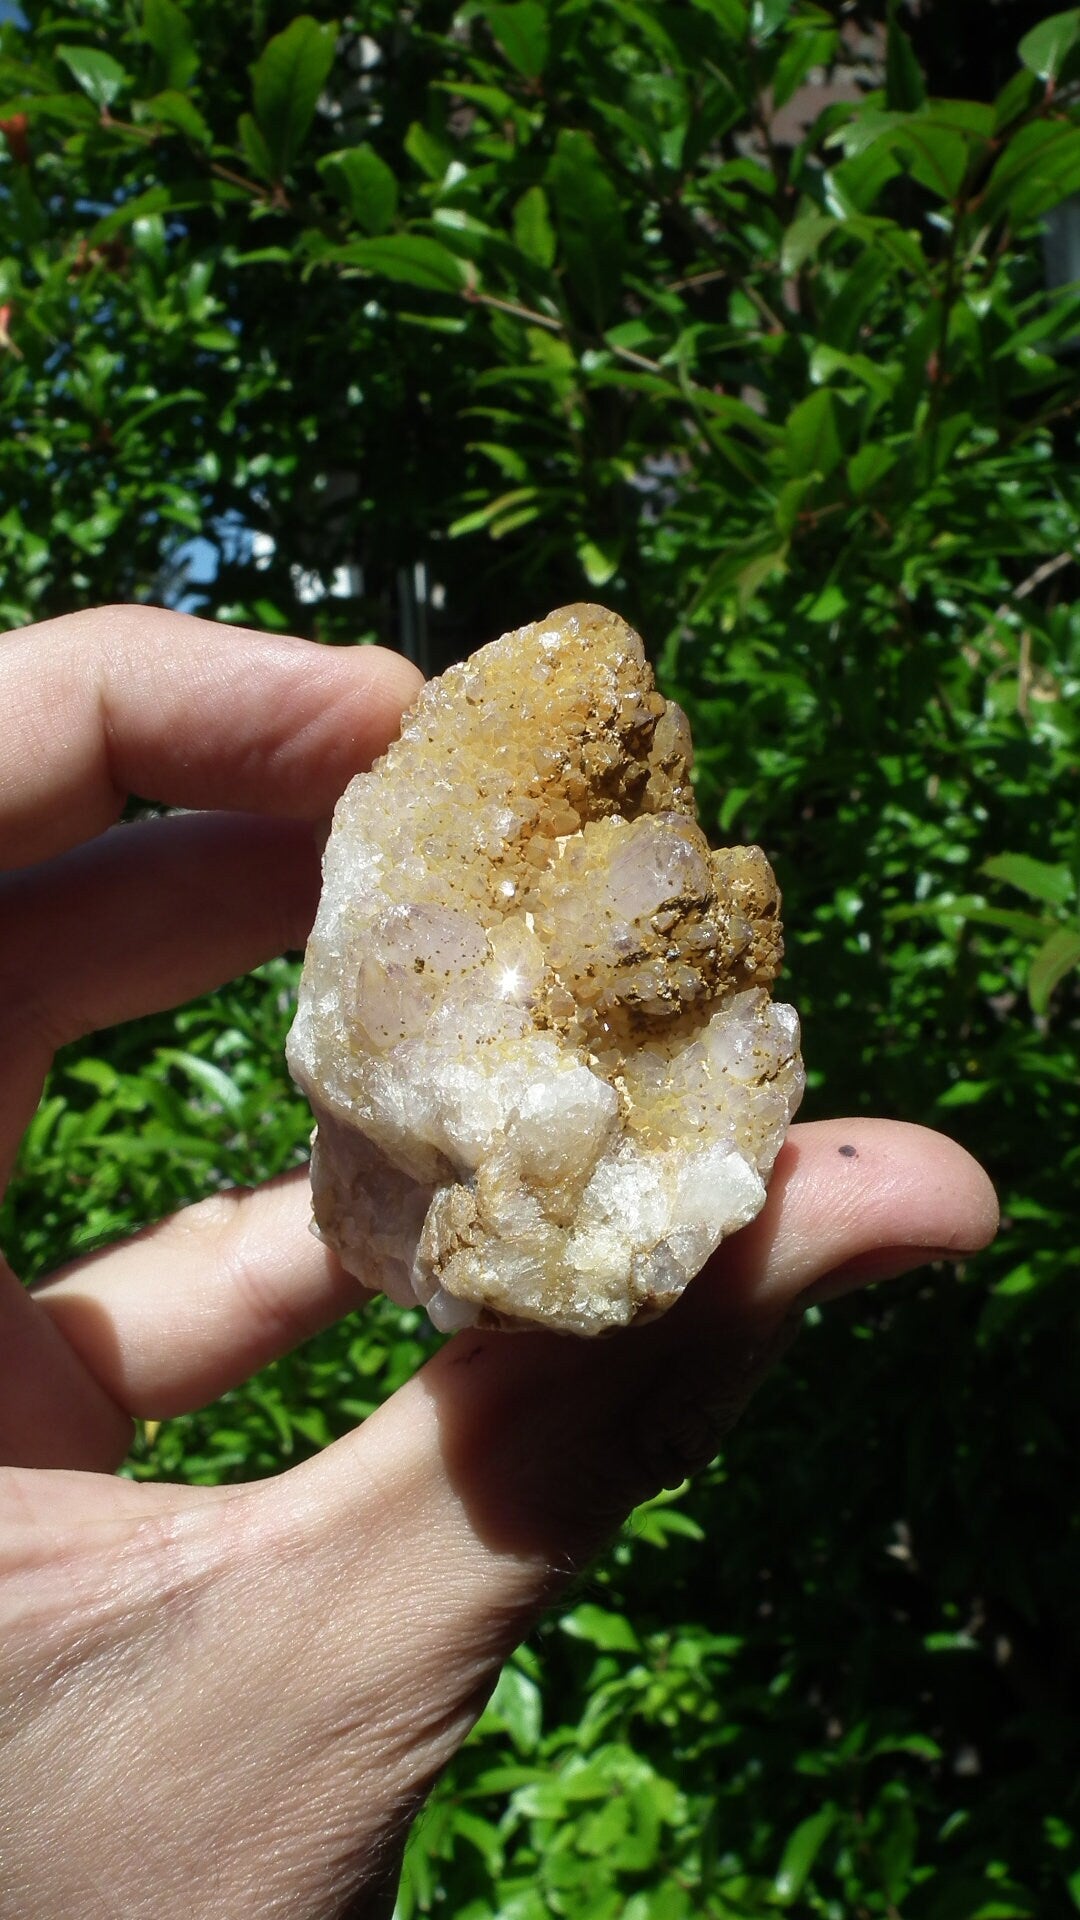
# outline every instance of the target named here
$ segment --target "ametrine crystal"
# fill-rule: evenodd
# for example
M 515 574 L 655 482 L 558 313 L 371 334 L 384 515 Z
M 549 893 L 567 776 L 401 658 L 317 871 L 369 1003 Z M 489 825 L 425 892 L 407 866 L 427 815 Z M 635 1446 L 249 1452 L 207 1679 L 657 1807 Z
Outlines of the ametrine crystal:
M 752 1219 L 804 1084 L 796 1014 L 768 997 L 782 954 L 778 891 L 768 861 L 756 846 L 710 851 L 696 818 L 686 717 L 656 691 L 639 636 L 605 608 L 579 604 L 501 638 L 426 686 L 382 761 L 350 783 L 335 812 L 287 1057 L 317 1116 L 312 1177 L 316 1229 L 364 1286 L 426 1308 L 436 1327 L 539 1325 L 590 1335 L 660 1313 L 674 1302 L 724 1236 Z

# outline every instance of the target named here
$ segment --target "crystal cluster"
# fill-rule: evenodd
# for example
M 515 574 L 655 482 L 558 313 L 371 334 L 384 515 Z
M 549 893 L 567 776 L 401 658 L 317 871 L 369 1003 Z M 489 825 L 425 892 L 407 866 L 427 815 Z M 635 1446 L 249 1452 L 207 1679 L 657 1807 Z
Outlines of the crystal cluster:
M 782 954 L 778 890 L 764 854 L 753 846 L 711 852 L 695 818 L 688 723 L 657 691 L 638 636 L 612 612 L 579 604 L 501 638 L 426 686 L 382 761 L 352 782 L 338 804 L 325 854 L 323 895 L 307 952 L 288 1060 L 318 1119 L 311 1174 L 317 1230 L 365 1286 L 425 1307 L 437 1327 L 538 1324 L 587 1335 L 661 1313 L 675 1300 L 723 1237 L 752 1219 L 803 1086 L 796 1013 L 768 997 Z

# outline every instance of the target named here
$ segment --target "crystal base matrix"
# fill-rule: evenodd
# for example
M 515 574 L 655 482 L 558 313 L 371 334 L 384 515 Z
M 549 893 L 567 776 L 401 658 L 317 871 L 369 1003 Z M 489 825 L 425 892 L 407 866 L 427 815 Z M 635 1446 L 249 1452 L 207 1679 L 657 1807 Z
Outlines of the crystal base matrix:
M 658 693 L 638 635 L 605 608 L 578 604 L 501 638 L 425 687 L 388 753 L 341 796 L 324 857 L 324 889 L 307 953 L 287 1058 L 318 1120 L 311 1177 L 316 1228 L 364 1286 L 425 1307 L 437 1327 L 540 1325 L 588 1335 L 659 1314 L 677 1298 L 724 1236 L 753 1219 L 803 1085 L 797 1015 L 768 995 L 782 958 L 778 888 L 760 848 L 710 850 L 695 817 L 689 729 L 681 710 Z

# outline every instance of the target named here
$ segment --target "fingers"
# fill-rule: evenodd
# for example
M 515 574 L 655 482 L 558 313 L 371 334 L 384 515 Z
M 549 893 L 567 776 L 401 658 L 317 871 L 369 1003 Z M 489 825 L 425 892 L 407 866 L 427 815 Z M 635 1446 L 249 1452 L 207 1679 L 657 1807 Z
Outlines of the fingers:
M 319 859 L 312 827 L 300 822 L 265 820 L 251 815 L 187 814 L 116 827 L 93 842 L 31 871 L 0 879 L 0 908 L 9 931 L 3 963 L 6 1001 L 21 995 L 18 1023 L 30 1020 L 54 1046 L 125 1019 L 168 1007 L 208 990 L 306 939 L 319 895 Z
M 271 1859 L 282 1903 L 357 1912 L 374 1863 L 391 1867 L 406 1819 L 481 1707 L 500 1663 L 532 1617 L 643 1493 L 702 1458 L 789 1311 L 827 1271 L 906 1245 L 915 1264 L 925 1241 L 973 1247 L 993 1229 L 994 1205 L 985 1178 L 961 1150 L 918 1129 L 854 1122 L 797 1130 L 756 1237 L 736 1239 L 664 1321 L 597 1344 L 549 1336 L 459 1336 L 357 1433 L 283 1476 L 187 1511 L 187 1492 L 131 1531 L 124 1562 L 109 1561 L 105 1627 L 122 1650 L 149 1616 L 142 1660 L 124 1658 L 110 1669 L 109 1723 L 127 1756 L 144 1719 L 147 1684 L 176 1706 L 181 1752 L 169 1789 L 203 1848 L 218 1802 L 201 1806 L 199 1752 L 216 1753 L 214 1776 L 238 1783 L 214 1857 L 219 1888 L 246 1887 Z M 159 1786 L 152 1769 L 127 1770 L 125 1858 L 140 1862 L 146 1785 Z M 77 1756 L 82 1808 L 116 1772 L 94 1723 L 94 1738 Z M 198 1243 L 210 1250 L 223 1225 L 208 1213 L 192 1226 L 187 1285 L 209 1305 Z M 34 1808 L 47 1768 L 21 1769 L 25 1808 Z M 322 1312 L 331 1299 L 308 1279 L 310 1308 Z M 95 1508 L 104 1535 L 127 1514 Z
M 28 872 L 0 877 L 0 920 L 8 930 L 0 960 L 0 1044 L 5 1066 L 0 1091 L 0 1165 L 15 1145 L 35 1106 L 51 1056 L 59 1045 L 114 1023 L 177 1004 L 226 981 L 306 938 L 317 901 L 320 868 L 312 829 L 303 823 L 218 814 L 179 816 L 114 828 L 94 842 Z
M 94 836 L 116 819 L 129 792 L 180 806 L 243 808 L 312 822 L 329 810 L 350 776 L 386 746 L 421 678 L 407 663 L 377 649 L 339 651 L 217 626 L 155 609 L 114 607 L 0 637 L 5 724 L 0 733 L 0 867 L 22 869 Z M 6 1172 L 20 1131 L 33 1110 L 51 1053 L 60 1041 L 208 989 L 305 937 L 317 894 L 317 862 L 309 833 L 296 824 L 205 818 L 146 823 L 106 835 L 101 844 L 0 883 L 5 939 L 0 956 L 0 1043 L 5 1063 L 0 1109 L 0 1177 Z M 6 1271 L 0 1277 L 0 1340 L 5 1357 L 5 1400 L 0 1412 L 0 1460 L 113 1466 L 126 1448 L 131 1421 L 122 1406 Z M 82 1319 L 95 1327 L 95 1358 L 110 1344 L 104 1322 L 86 1307 Z M 124 1343 L 103 1375 L 122 1372 Z
M 119 1464 L 130 1446 L 133 1424 L 46 1315 L 42 1312 L 0 1257 L 0 1467 L 80 1467 L 109 1472 Z
M 834 1264 L 906 1244 L 916 1265 L 923 1240 L 975 1247 L 992 1231 L 996 1211 L 986 1178 L 959 1148 L 919 1129 L 859 1121 L 799 1129 L 770 1195 L 768 1221 L 755 1238 L 732 1242 L 673 1312 L 654 1325 L 595 1343 L 561 1337 L 460 1334 L 355 1434 L 275 1481 L 247 1490 L 267 1551 L 256 1611 L 262 1632 L 286 1631 L 303 1657 L 282 1679 L 282 1712 L 305 1717 L 314 1774 L 325 1773 L 342 1832 L 355 1832 L 383 1806 L 400 1820 L 461 1741 L 512 1645 L 638 1499 L 709 1457 L 729 1416 L 801 1295 Z
M 73 1537 L 86 1535 L 93 1528 L 100 1543 L 106 1529 L 115 1528 L 119 1538 L 130 1532 L 130 1523 L 151 1516 L 181 1514 L 193 1508 L 226 1503 L 243 1496 L 242 1486 L 190 1487 L 169 1482 L 137 1482 L 110 1474 L 0 1466 L 0 1582 L 14 1568 L 49 1564 L 70 1550 Z
M 313 820 L 328 812 L 352 774 L 369 763 L 396 733 L 402 707 L 419 691 L 420 675 L 404 660 L 379 648 L 331 649 L 300 640 L 249 632 L 150 607 L 112 607 L 69 616 L 0 637 L 5 723 L 0 735 L 0 867 L 23 867 L 91 837 L 116 820 L 128 795 L 195 808 L 240 808 Z
M 362 1304 L 369 1296 L 310 1232 L 310 1186 L 305 1168 L 251 1192 L 230 1192 L 212 1197 L 121 1244 L 75 1263 L 34 1290 L 35 1309 L 53 1325 L 105 1393 L 129 1414 L 163 1419 L 207 1403 L 304 1339 Z
M 552 1569 L 576 1565 L 593 1553 L 635 1502 L 708 1460 L 804 1291 L 834 1268 L 884 1248 L 908 1247 L 912 1267 L 922 1263 L 924 1246 L 979 1247 L 994 1231 L 997 1208 L 986 1176 L 960 1147 L 920 1128 L 854 1120 L 797 1128 L 779 1166 L 761 1223 L 725 1246 L 677 1307 L 660 1322 L 594 1343 L 550 1336 L 460 1335 L 356 1434 L 302 1469 L 328 1510 L 347 1513 L 351 1486 L 375 1471 L 392 1475 L 396 1460 L 416 1484 L 410 1537 L 422 1605 L 426 1569 L 464 1592 L 519 1605 L 524 1575 L 525 1606 L 541 1604 Z
M 682 1379 L 694 1347 L 706 1372 L 705 1398 L 740 1392 L 745 1353 L 815 1279 L 880 1248 L 909 1247 L 908 1266 L 923 1264 L 926 1246 L 975 1247 L 991 1237 L 997 1210 L 989 1182 L 968 1155 L 938 1135 L 888 1122 L 825 1123 L 793 1128 L 773 1177 L 767 1206 L 759 1221 L 727 1244 L 674 1316 L 652 1328 L 594 1345 L 540 1336 L 466 1338 L 465 1352 L 478 1345 L 512 1396 L 520 1367 L 530 1379 L 548 1353 L 560 1406 L 579 1365 L 607 1388 L 674 1339 L 682 1358 L 672 1363 Z M 140 1417 L 165 1418 L 205 1403 L 363 1301 L 364 1292 L 309 1230 L 310 1199 L 306 1170 L 252 1192 L 216 1196 L 115 1247 L 74 1263 L 37 1289 L 33 1297 L 113 1403 Z M 856 1156 L 839 1151 L 857 1141 Z
M 889 1120 L 822 1121 L 793 1127 L 775 1169 L 766 1209 L 720 1253 L 726 1288 L 745 1287 L 756 1304 L 785 1307 L 809 1285 L 843 1265 L 892 1249 L 955 1257 L 987 1245 L 998 1228 L 998 1208 L 993 1186 L 979 1164 L 955 1143 L 930 1130 Z

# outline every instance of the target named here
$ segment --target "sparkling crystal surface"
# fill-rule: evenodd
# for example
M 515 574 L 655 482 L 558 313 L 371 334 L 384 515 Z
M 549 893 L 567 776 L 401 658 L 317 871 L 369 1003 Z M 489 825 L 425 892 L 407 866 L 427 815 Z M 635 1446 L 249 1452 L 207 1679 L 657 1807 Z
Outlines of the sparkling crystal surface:
M 768 861 L 756 846 L 711 851 L 695 819 L 689 729 L 680 709 L 657 693 L 638 635 L 606 609 L 580 604 L 501 638 L 426 686 L 385 757 L 341 796 L 325 852 L 323 893 L 306 957 L 288 1060 L 316 1115 L 312 1178 L 316 1228 L 365 1286 L 425 1307 L 437 1327 L 538 1324 L 587 1335 L 659 1313 L 672 1304 L 721 1240 L 759 1212 L 768 1176 L 803 1088 L 797 1015 L 768 996 L 782 956 L 778 892 Z

